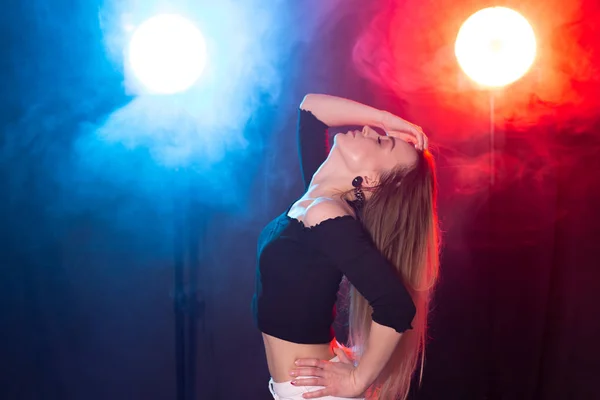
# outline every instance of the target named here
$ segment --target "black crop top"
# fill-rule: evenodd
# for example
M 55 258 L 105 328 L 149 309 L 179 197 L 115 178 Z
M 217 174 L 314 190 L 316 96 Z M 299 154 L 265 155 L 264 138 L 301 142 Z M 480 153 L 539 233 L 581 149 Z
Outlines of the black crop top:
M 313 227 L 304 227 L 302 222 L 287 216 L 290 208 L 266 226 L 259 236 L 256 275 L 256 288 L 252 303 L 252 307 L 255 323 L 262 332 L 292 342 L 304 344 L 326 344 L 333 339 L 334 308 L 339 285 L 344 274 L 373 307 L 372 320 L 401 332 L 412 328 L 411 323 L 416 311 L 413 301 L 394 268 L 375 246 L 362 224 L 350 215 L 326 220 Z M 299 110 L 298 135 L 302 173 L 306 189 L 315 172 L 327 156 L 327 126 L 308 111 Z

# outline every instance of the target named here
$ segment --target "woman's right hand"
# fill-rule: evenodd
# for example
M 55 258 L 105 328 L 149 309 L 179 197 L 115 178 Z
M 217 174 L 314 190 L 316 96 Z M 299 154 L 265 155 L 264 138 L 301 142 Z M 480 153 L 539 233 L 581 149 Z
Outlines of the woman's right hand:
M 382 111 L 381 125 L 380 127 L 385 131 L 388 136 L 393 136 L 414 144 L 417 149 L 423 150 L 428 148 L 428 139 L 421 127 L 411 123 L 387 111 Z
M 295 386 L 322 386 L 324 388 L 303 394 L 303 398 L 308 399 L 315 399 L 323 397 L 330 396 L 349 398 L 364 397 L 364 393 L 367 389 L 367 385 L 361 382 L 359 378 L 356 374 L 356 368 L 353 362 L 341 348 L 335 348 L 334 352 L 338 356 L 339 362 L 333 362 L 324 360 L 312 359 L 299 359 L 295 361 L 298 367 L 290 371 L 290 375 L 295 378 L 291 384 Z

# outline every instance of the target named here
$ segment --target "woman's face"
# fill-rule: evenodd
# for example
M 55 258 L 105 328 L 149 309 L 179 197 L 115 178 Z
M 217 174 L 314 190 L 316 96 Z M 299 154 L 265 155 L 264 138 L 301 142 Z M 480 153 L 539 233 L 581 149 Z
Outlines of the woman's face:
M 375 179 L 382 173 L 390 170 L 400 165 L 409 166 L 415 163 L 417 159 L 417 152 L 414 146 L 401 139 L 390 136 L 385 136 L 379 135 L 376 131 L 366 125 L 362 131 L 350 131 L 344 134 L 337 134 L 334 139 L 334 144 L 332 151 L 336 147 L 341 156 L 341 160 L 350 173 L 355 173 L 361 176 L 370 176 Z

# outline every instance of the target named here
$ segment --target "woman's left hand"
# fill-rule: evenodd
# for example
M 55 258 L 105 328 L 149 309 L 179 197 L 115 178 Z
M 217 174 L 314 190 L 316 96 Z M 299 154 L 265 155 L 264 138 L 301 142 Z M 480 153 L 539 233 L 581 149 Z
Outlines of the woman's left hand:
M 360 382 L 356 378 L 355 372 L 356 368 L 353 363 L 347 356 L 343 350 L 335 347 L 334 351 L 340 361 L 334 362 L 316 359 L 299 359 L 295 361 L 298 367 L 290 371 L 290 375 L 295 378 L 291 383 L 295 386 L 323 386 L 326 388 L 312 392 L 303 394 L 303 398 L 307 399 L 320 398 L 326 396 L 332 396 L 352 398 L 361 396 L 367 388 Z M 301 378 L 309 375 L 312 378 Z
M 417 149 L 422 150 L 428 149 L 428 138 L 421 127 L 403 119 L 393 114 L 383 110 L 382 115 L 380 128 L 384 130 L 388 136 L 393 136 L 414 144 Z

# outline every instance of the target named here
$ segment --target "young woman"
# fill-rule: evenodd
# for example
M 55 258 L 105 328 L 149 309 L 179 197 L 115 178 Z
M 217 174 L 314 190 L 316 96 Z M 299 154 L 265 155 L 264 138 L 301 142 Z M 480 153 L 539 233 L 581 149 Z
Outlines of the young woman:
M 427 149 L 427 138 L 420 128 L 394 115 L 343 98 L 312 94 L 306 96 L 300 107 L 298 129 L 301 164 L 306 191 L 304 195 L 264 228 L 259 237 L 256 288 L 253 303 L 255 322 L 262 333 L 271 380 L 268 385 L 274 398 L 290 400 L 308 398 L 342 399 L 362 397 L 384 399 L 406 398 L 419 357 L 423 355 L 429 298 L 438 273 L 438 230 L 435 203 L 436 194 L 434 161 Z M 343 276 L 351 283 L 349 334 L 352 351 L 339 345 L 332 332 L 337 291 Z M 326 143 L 326 131 L 329 126 L 365 126 L 359 130 L 336 135 L 329 154 Z M 381 135 L 369 126 L 380 127 L 387 135 Z

